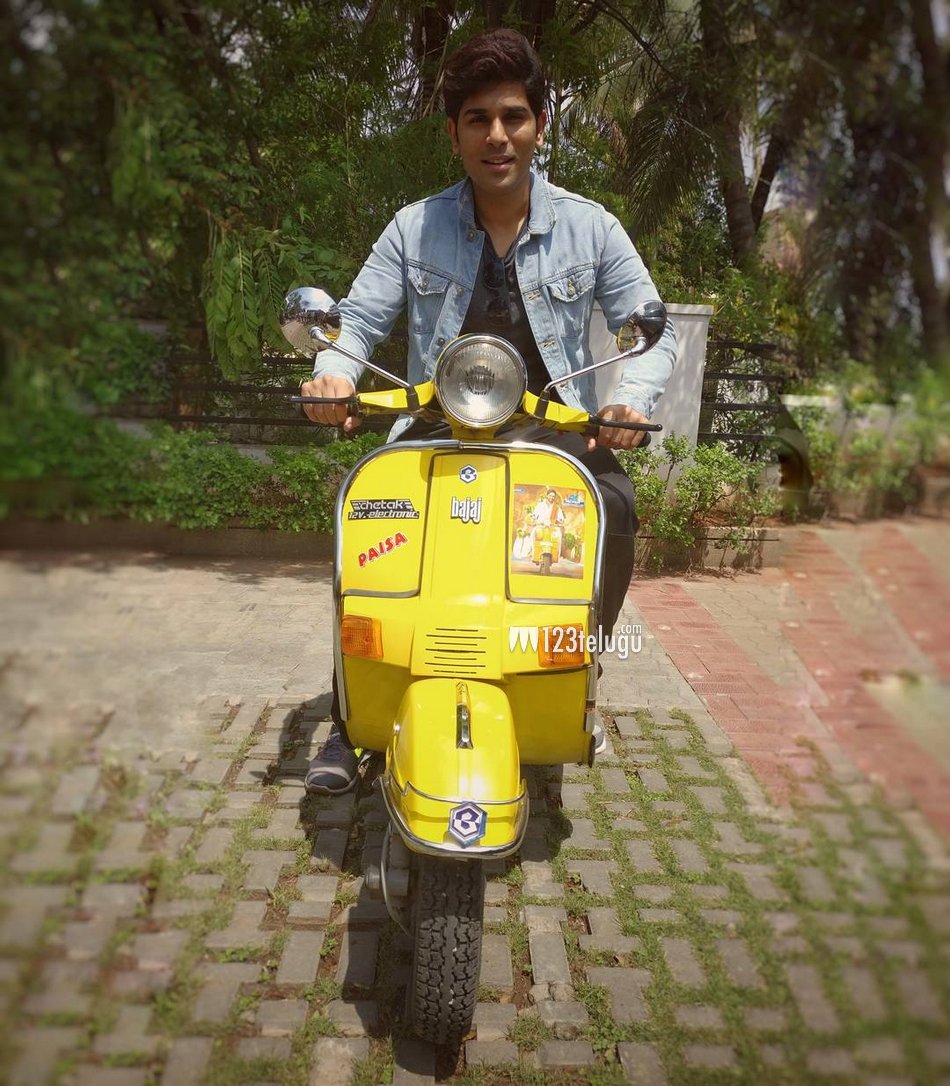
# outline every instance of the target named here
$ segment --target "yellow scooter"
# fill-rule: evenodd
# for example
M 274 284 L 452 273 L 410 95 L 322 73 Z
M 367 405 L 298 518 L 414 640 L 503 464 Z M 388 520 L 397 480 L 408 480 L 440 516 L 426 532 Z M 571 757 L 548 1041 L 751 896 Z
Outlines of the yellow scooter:
M 394 920 L 413 936 L 413 956 L 408 998 L 409 1023 L 418 1035 L 435 1043 L 458 1044 L 470 1029 L 477 996 L 486 859 L 510 856 L 519 849 L 527 826 L 529 803 L 522 765 L 592 762 L 597 670 L 597 634 L 605 534 L 603 503 L 591 474 L 576 459 L 552 446 L 495 439 L 500 427 L 520 422 L 595 435 L 601 420 L 551 399 L 552 391 L 578 374 L 550 382 L 539 396 L 528 392 L 525 365 L 515 348 L 495 335 L 466 335 L 446 346 L 429 381 L 413 386 L 363 359 L 355 359 L 399 387 L 342 399 L 292 398 L 301 403 L 347 403 L 351 413 L 389 412 L 448 422 L 451 439 L 398 441 L 376 449 L 359 462 L 342 485 L 336 507 L 333 631 L 334 660 L 343 718 L 352 744 L 386 754 L 379 784 L 390 820 L 378 862 L 365 872 L 366 886 L 382 895 Z M 290 344 L 306 355 L 333 346 L 341 328 L 338 309 L 325 292 L 301 287 L 288 295 L 281 324 Z M 525 547 L 524 525 L 551 490 L 582 561 L 538 564 Z M 637 308 L 617 337 L 621 353 L 579 373 L 644 353 L 658 341 L 667 320 L 663 305 L 652 301 Z M 660 425 L 608 423 L 612 426 L 657 431 Z

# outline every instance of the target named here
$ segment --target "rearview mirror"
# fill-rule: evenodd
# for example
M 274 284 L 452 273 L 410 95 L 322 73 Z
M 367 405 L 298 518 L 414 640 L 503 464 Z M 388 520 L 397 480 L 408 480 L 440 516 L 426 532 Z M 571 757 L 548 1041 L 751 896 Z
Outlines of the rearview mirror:
M 341 330 L 341 317 L 335 301 L 328 293 L 318 288 L 302 287 L 293 290 L 286 296 L 280 320 L 281 331 L 296 351 L 311 357 L 313 352 L 331 348 L 338 338 Z
M 617 339 L 618 348 L 624 353 L 635 349 L 638 354 L 644 353 L 656 345 L 662 335 L 667 323 L 667 310 L 660 300 L 650 300 L 639 304 L 618 332 Z

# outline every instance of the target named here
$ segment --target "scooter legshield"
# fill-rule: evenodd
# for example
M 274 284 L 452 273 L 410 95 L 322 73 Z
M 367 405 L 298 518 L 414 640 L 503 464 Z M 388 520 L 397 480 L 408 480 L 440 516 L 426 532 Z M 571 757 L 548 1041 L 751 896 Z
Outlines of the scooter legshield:
M 520 776 L 519 754 L 512 715 L 506 694 L 499 687 L 483 682 L 445 678 L 427 678 L 410 683 L 401 702 L 386 760 L 381 789 L 390 815 L 410 850 L 423 853 L 503 856 L 518 850 L 527 824 L 528 802 L 526 787 Z

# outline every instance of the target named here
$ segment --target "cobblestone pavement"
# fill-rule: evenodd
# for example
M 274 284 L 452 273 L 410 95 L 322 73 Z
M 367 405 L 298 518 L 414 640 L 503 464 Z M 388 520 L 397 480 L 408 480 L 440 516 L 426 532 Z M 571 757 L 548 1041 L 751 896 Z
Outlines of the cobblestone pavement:
M 204 1086 L 422 1083 L 817 1083 L 882 1086 L 950 1083 L 950 872 L 943 834 L 947 784 L 945 702 L 948 588 L 933 527 L 903 524 L 807 532 L 782 569 L 734 578 L 656 579 L 635 584 L 624 619 L 643 622 L 643 652 L 625 661 L 608 657 L 603 690 L 610 751 L 593 769 L 531 770 L 532 818 L 521 856 L 490 868 L 479 1004 L 473 1034 L 458 1053 L 432 1048 L 407 1037 L 401 1021 L 408 956 L 406 939 L 362 889 L 361 856 L 378 845 L 385 820 L 370 782 L 334 802 L 304 797 L 302 771 L 327 729 L 326 568 L 171 562 L 143 556 L 7 556 L 0 564 L 6 620 L 0 633 L 4 702 L 0 807 L 5 828 L 0 885 L 0 996 L 4 1001 L 0 1080 L 15 1086 Z M 905 720 L 895 682 L 919 694 L 915 719 Z

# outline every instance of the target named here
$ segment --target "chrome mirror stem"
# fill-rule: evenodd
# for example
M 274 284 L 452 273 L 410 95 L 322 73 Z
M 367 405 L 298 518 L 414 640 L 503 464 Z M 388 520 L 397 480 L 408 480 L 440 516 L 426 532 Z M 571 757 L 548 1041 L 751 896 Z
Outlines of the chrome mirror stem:
M 385 378 L 406 390 L 411 390 L 413 386 L 373 363 L 358 356 L 329 339 L 319 327 L 315 326 L 308 332 L 320 352 L 329 349 L 344 355 L 345 357 L 366 367 L 376 374 Z
M 641 349 L 641 342 L 632 348 L 617 355 L 572 372 L 565 376 L 551 381 L 545 385 L 540 395 L 541 399 L 548 398 L 551 390 L 560 385 L 565 384 L 584 374 L 646 352 Z

